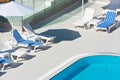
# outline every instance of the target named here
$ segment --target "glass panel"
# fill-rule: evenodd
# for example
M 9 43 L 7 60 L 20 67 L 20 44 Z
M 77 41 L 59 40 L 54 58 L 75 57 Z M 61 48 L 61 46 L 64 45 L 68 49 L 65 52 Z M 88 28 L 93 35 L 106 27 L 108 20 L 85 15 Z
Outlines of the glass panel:
M 15 17 L 14 25 L 15 23 L 15 25 L 19 25 L 27 23 L 33 20 L 33 22 L 35 18 L 35 20 L 38 19 L 38 22 L 41 17 L 43 18 L 43 16 L 51 14 L 53 12 L 60 7 L 61 7 L 71 1 L 73 0 L 14 0 L 18 3 L 20 3 L 26 6 L 34 9 L 34 13 L 31 14 L 26 16 L 22 17 L 22 19 L 19 17 Z M 23 19 L 23 21 L 19 21 L 22 20 Z M 92 0 L 94 1 L 96 0 Z
M 45 0 L 45 14 L 44 15 L 48 13 L 53 11 L 55 7 L 55 5 L 54 0 Z
M 21 0 L 21 3 L 26 6 L 31 8 L 35 7 L 32 5 L 34 4 L 34 0 Z
M 55 0 L 55 8 L 57 8 L 63 5 L 64 4 L 64 0 Z
M 88 0 L 90 1 L 94 1 L 105 2 L 107 3 L 111 1 L 112 0 Z
M 26 6 L 30 8 L 34 8 L 34 4 L 33 6 L 34 2 L 34 0 L 15 0 L 15 2 L 19 3 Z
M 44 0 L 34 0 L 34 8 L 35 12 L 34 10 L 34 15 L 33 15 L 35 20 L 37 18 L 38 18 L 44 14 Z

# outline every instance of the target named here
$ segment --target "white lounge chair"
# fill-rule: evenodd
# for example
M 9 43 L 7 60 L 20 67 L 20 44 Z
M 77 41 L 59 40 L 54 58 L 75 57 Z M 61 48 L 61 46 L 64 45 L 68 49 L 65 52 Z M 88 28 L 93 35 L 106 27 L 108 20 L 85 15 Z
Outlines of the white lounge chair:
M 95 13 L 95 9 L 90 8 L 86 8 L 85 11 L 84 15 L 81 19 L 76 21 L 77 22 L 72 23 L 76 26 L 82 26 L 86 28 L 88 27 L 84 24 L 86 24 L 93 19 L 94 13 Z
M 19 58 L 24 57 L 27 55 L 27 51 L 26 50 L 22 48 L 16 49 L 10 49 L 5 46 L 1 40 L 0 41 L 0 57 L 5 58 L 6 57 L 15 61 L 18 61 Z M 16 59 L 13 57 L 16 56 Z
M 10 58 L 12 58 L 11 54 L 11 50 L 10 50 L 7 48 L 5 46 L 0 39 L 0 64 L 2 65 L 1 70 L 5 70 L 3 69 L 8 65 L 12 64 L 13 62 L 14 61 Z M 7 57 L 9 58 L 6 58 Z
M 15 62 L 19 61 L 19 58 L 23 58 L 21 59 L 25 58 L 26 55 L 27 57 L 27 53 L 28 53 L 26 49 L 24 48 L 18 48 L 18 49 L 11 53 L 12 59 L 13 61 L 14 59 L 14 63 Z
M 35 33 L 30 24 L 27 24 L 23 26 L 23 27 L 27 33 L 28 37 L 26 38 L 29 40 L 37 41 L 35 40 L 40 41 L 42 40 L 44 43 L 48 44 L 48 42 L 53 42 L 56 37 L 54 36 L 45 35 L 37 34 Z
M 5 58 L 6 57 L 11 58 L 11 53 L 9 52 L 11 49 L 6 48 L 4 44 L 3 44 L 1 40 L 0 41 L 0 57 Z

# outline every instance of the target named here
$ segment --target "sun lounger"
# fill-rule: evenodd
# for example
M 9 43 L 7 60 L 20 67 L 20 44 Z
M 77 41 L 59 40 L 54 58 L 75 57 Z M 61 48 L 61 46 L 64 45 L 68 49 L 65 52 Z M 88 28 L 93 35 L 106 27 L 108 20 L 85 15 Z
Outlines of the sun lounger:
M 27 56 L 28 51 L 27 53 L 26 49 L 22 48 L 18 48 L 16 51 L 11 53 L 12 59 L 13 61 L 14 59 L 14 63 L 15 62 L 19 61 L 19 58 L 25 58 L 25 56 Z
M 11 54 L 10 51 L 13 51 L 10 49 L 6 48 L 2 41 L 0 39 L 0 57 L 5 58 L 6 57 L 11 58 Z
M 37 47 L 43 46 L 43 43 L 41 42 L 36 42 L 28 40 L 23 39 L 20 34 L 15 28 L 12 33 L 12 35 L 15 41 L 16 41 L 16 45 L 21 46 L 27 47 L 30 48 L 31 46 L 35 48 L 33 50 L 35 51 Z
M 104 20 L 105 21 L 103 21 L 96 26 L 96 30 L 106 30 L 109 34 L 111 27 L 115 26 L 116 22 L 115 24 L 116 12 L 112 11 L 108 11 L 106 16 Z
M 16 49 L 10 49 L 6 47 L 5 46 L 1 40 L 0 41 L 0 57 L 4 58 L 8 58 L 14 60 L 14 61 L 18 61 L 18 58 L 26 56 L 27 54 L 26 50 L 22 48 Z M 16 56 L 16 59 L 13 57 Z
M 2 66 L 1 70 L 4 70 L 5 66 L 9 65 L 14 62 L 12 61 L 14 60 L 5 58 L 0 58 L 0 64 L 2 64 Z
M 95 9 L 87 8 L 86 7 L 85 12 L 83 18 L 80 18 L 82 19 L 75 21 L 77 22 L 72 23 L 77 27 L 78 26 L 84 26 L 82 27 L 87 28 L 87 25 L 86 24 L 93 19 L 94 13 L 95 13 Z
M 41 41 L 41 39 L 44 43 L 48 44 L 49 42 L 53 42 L 56 37 L 54 36 L 46 35 L 36 34 L 32 28 L 30 24 L 27 24 L 23 26 L 23 27 L 27 33 L 28 36 L 27 37 L 28 40 L 37 41 Z

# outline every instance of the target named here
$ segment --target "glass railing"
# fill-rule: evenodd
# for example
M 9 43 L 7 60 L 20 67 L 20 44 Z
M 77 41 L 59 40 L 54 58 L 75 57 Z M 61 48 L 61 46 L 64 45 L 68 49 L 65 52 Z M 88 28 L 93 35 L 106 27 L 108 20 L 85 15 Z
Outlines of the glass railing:
M 56 10 L 61 7 L 70 2 L 70 1 L 74 1 L 72 0 L 15 0 L 15 2 L 19 3 L 26 6 L 31 8 L 34 9 L 34 13 L 32 13 L 29 15 L 22 17 L 14 17 L 14 25 L 21 26 L 24 24 L 28 23 L 29 22 L 33 21 L 33 24 L 36 19 L 40 20 L 39 19 L 44 17 L 42 16 L 45 16 L 50 13 L 54 11 L 55 10 Z M 11 17 L 8 18 L 11 24 L 12 21 L 11 20 Z

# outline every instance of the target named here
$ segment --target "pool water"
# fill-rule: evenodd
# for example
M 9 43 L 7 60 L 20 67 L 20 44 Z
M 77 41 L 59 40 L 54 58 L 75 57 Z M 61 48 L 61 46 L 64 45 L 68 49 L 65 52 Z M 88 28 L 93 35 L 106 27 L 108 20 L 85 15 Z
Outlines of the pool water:
M 50 79 L 51 80 L 120 80 L 120 57 L 118 56 L 112 56 L 104 55 L 100 55 L 98 56 L 91 56 L 80 59 L 65 69 Z

